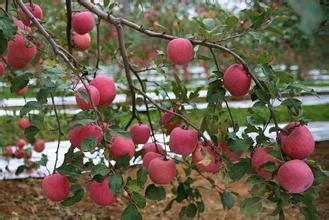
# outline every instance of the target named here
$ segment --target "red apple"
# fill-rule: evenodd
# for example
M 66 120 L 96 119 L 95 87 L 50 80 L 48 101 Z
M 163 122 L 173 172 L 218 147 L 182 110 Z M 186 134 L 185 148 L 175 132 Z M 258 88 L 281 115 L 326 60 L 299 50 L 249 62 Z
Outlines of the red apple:
M 25 147 L 24 146 L 28 143 L 23 139 L 21 138 L 16 141 L 16 146 L 21 149 Z
M 177 65 L 185 65 L 189 63 L 189 62 L 193 57 L 193 47 L 190 41 L 186 39 L 182 38 L 179 38 L 172 40 L 168 43 L 167 48 L 167 52 L 169 60 L 173 63 Z
M 28 87 L 25 87 L 21 89 L 16 93 L 16 96 L 26 96 L 26 95 L 28 92 Z
M 13 150 L 13 148 L 9 146 L 6 146 L 3 150 L 3 156 L 8 157 L 12 157 L 14 153 Z
M 75 32 L 76 32 L 79 34 L 85 34 L 91 32 L 95 25 L 95 19 L 92 13 L 88 11 L 83 11 L 85 12 L 79 12 L 75 14 L 72 18 L 72 26 Z
M 149 152 L 147 153 L 143 156 L 143 166 L 147 168 L 149 168 L 149 165 L 152 160 L 156 158 L 160 158 L 164 156 L 158 153 L 153 152 Z
M 83 93 L 88 100 L 90 102 L 86 103 L 84 99 L 80 98 L 79 94 L 77 94 L 76 95 L 76 101 L 78 106 L 83 110 L 87 110 L 92 109 L 92 104 L 89 98 L 87 90 L 87 89 L 83 86 L 78 89 L 78 91 L 79 93 Z M 99 103 L 100 99 L 100 95 L 98 89 L 93 86 L 90 85 L 88 86 L 91 98 L 95 106 L 97 106 Z
M 30 42 L 28 43 L 24 37 L 18 34 L 16 34 L 14 39 L 13 39 L 8 42 L 7 55 L 7 61 L 8 65 L 14 68 L 18 69 L 22 69 L 26 68 L 29 63 L 33 60 L 36 54 L 36 46 Z
M 46 197 L 52 201 L 57 202 L 64 200 L 69 194 L 70 190 L 70 183 L 67 177 L 63 176 L 59 174 L 55 173 L 44 178 L 42 182 L 42 186 L 43 192 L 44 193 Z
M 102 76 L 98 76 L 90 82 L 90 86 L 91 85 L 97 88 L 100 94 L 100 97 L 99 106 L 107 106 L 111 105 L 116 95 L 116 87 L 112 79 L 108 77 Z
M 45 148 L 45 141 L 42 139 L 37 139 L 33 145 L 35 151 L 38 152 L 42 152 Z
M 161 158 L 155 158 L 150 162 L 149 167 L 149 176 L 152 181 L 157 184 L 170 184 L 172 180 L 176 177 L 176 165 L 174 161 L 172 160 L 168 160 Z
M 284 163 L 279 169 L 278 172 L 278 184 L 286 190 L 291 193 L 302 193 L 308 189 L 312 185 L 314 180 L 314 176 L 311 169 L 310 168 L 304 161 L 295 159 Z
M 24 152 L 22 149 L 17 149 L 14 154 L 15 158 L 19 159 L 24 158 L 25 153 Z
M 144 124 L 134 124 L 130 129 L 130 134 L 134 143 L 137 144 L 145 144 L 148 140 L 150 137 L 151 131 L 150 127 Z
M 174 128 L 179 127 L 181 124 L 181 119 L 174 115 L 174 114 L 167 112 L 166 112 L 162 115 L 161 119 L 161 123 L 164 129 L 166 129 L 167 132 L 171 132 Z
M 272 179 L 272 174 L 264 169 L 265 168 L 261 168 L 262 165 L 271 162 L 277 165 L 278 161 L 278 160 L 274 158 L 269 154 L 273 149 L 271 146 L 266 146 L 268 147 L 258 148 L 256 149 L 251 159 L 251 165 L 253 170 L 259 175 L 265 179 L 268 180 Z
M 23 130 L 24 130 L 29 127 L 31 126 L 31 124 L 28 118 L 21 118 L 19 121 L 19 127 Z
M 82 35 L 75 33 L 74 35 L 73 33 L 72 40 L 73 44 L 73 48 L 79 51 L 84 51 L 88 49 L 91 43 L 91 39 L 89 34 L 87 33 Z
M 18 29 L 28 32 L 32 31 L 31 30 L 31 28 L 30 27 L 25 25 L 21 20 L 16 20 L 16 22 L 15 23 L 18 28 Z
M 25 5 L 35 18 L 40 19 L 40 21 L 43 17 L 43 12 L 41 8 L 38 4 L 33 3 L 31 8 L 31 6 L 30 3 L 25 3 Z M 19 17 L 26 26 L 31 26 L 33 24 L 29 17 L 24 13 L 22 9 L 20 9 L 18 13 Z
M 285 154 L 293 159 L 303 159 L 307 157 L 313 153 L 315 148 L 315 142 L 311 132 L 309 130 L 306 126 L 301 125 L 294 123 L 290 123 L 284 127 L 285 128 L 282 129 L 286 131 L 280 131 L 279 136 L 281 147 L 282 150 Z
M 91 198 L 97 205 L 104 206 L 110 205 L 117 201 L 117 199 L 112 193 L 109 187 L 110 178 L 108 177 L 106 177 L 103 181 L 99 183 L 94 180 L 92 182 L 89 186 L 89 187 L 88 191 Z
M 226 89 L 230 92 L 232 96 L 243 96 L 247 94 L 249 90 L 251 81 L 250 77 L 244 69 L 242 65 L 237 64 L 233 64 L 225 70 L 224 74 L 223 83 Z
M 129 155 L 131 159 L 134 155 L 135 151 L 135 147 L 133 141 L 125 138 L 121 136 L 114 136 L 112 139 L 111 151 L 113 156 L 113 160 L 117 160 L 127 154 L 129 154 Z
M 199 142 L 195 150 L 192 154 L 192 161 L 193 161 L 200 172 L 205 172 L 214 173 L 218 172 L 221 167 L 222 163 L 215 153 L 211 147 L 207 145 L 205 146 L 201 143 Z
M 97 141 L 97 142 L 99 145 L 102 139 L 102 130 L 99 126 L 91 124 L 89 125 L 75 127 L 69 131 L 69 139 L 73 147 L 81 148 L 80 147 L 83 140 L 89 137 L 95 137 Z
M 169 145 L 171 151 L 177 154 L 184 155 L 182 156 L 187 156 L 192 153 L 195 149 L 198 143 L 198 135 L 196 131 L 194 130 L 185 130 L 179 127 L 175 128 L 175 130 L 174 128 L 170 134 Z
M 164 150 L 161 144 L 150 142 L 149 143 L 145 143 L 142 148 L 142 154 L 143 156 L 149 152 L 154 152 L 162 155 L 164 154 Z

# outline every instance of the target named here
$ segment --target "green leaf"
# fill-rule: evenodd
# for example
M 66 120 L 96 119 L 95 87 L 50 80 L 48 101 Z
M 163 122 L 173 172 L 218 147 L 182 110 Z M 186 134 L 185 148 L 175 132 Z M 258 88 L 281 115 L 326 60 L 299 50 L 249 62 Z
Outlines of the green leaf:
M 35 136 L 39 131 L 39 129 L 35 126 L 31 126 L 29 127 L 24 130 L 24 134 L 26 138 L 30 143 L 34 143 L 35 137 Z
M 82 170 L 80 167 L 78 167 L 68 164 L 64 164 L 56 169 L 58 173 L 67 177 L 69 177 L 73 179 L 77 179 L 81 174 Z
M 166 194 L 165 190 L 163 186 L 160 186 L 158 187 L 153 184 L 151 184 L 146 188 L 145 195 L 147 199 L 159 201 L 165 199 L 166 195 Z
M 93 179 L 96 175 L 99 175 L 103 177 L 107 175 L 108 175 L 109 171 L 109 169 L 106 165 L 101 163 L 102 164 L 98 164 L 92 167 L 91 171 L 91 175 Z
M 113 195 L 117 196 L 120 192 L 123 181 L 122 176 L 118 174 L 114 174 L 110 176 L 110 180 L 109 185 L 110 189 L 113 194 Z
M 115 168 L 127 168 L 129 165 L 130 160 L 130 156 L 131 155 L 127 154 L 123 156 L 118 159 L 115 164 Z
M 138 193 L 137 192 L 133 192 L 131 196 L 132 199 L 139 208 L 145 208 L 146 204 L 146 201 L 144 197 Z
M 85 152 L 87 151 L 91 151 L 96 148 L 97 144 L 98 145 L 97 141 L 95 137 L 88 137 L 86 138 L 82 141 L 80 149 Z
M 15 175 L 17 175 L 21 174 L 24 170 L 25 169 L 25 165 L 22 165 L 18 167 L 15 172 Z
M 21 108 L 20 113 L 20 117 L 22 117 L 29 113 L 30 111 L 34 110 L 38 110 L 42 108 L 42 107 L 41 103 L 40 103 L 36 101 L 30 101 L 28 102 Z
M 186 208 L 186 216 L 190 218 L 196 217 L 195 216 L 197 213 L 197 208 L 195 204 L 194 203 L 190 203 Z
M 243 161 L 238 163 L 237 163 L 231 166 L 228 171 L 230 178 L 234 181 L 240 180 L 244 175 L 247 171 L 249 168 L 250 170 L 250 164 L 247 162 Z
M 17 31 L 17 27 L 12 19 L 8 17 L 2 16 L 0 16 L 0 29 L 3 33 L 4 34 L 4 38 L 8 41 L 14 38 L 15 35 Z M 1 56 L 1 52 L 0 54 Z
M 205 211 L 205 206 L 203 202 L 202 201 L 198 201 L 197 204 L 197 208 L 199 213 L 201 213 Z
M 19 75 L 12 79 L 14 80 L 11 81 L 11 85 L 10 89 L 11 93 L 16 93 L 23 88 L 26 87 L 29 82 L 29 78 L 31 77 L 31 74 L 21 74 L 23 75 Z
M 37 164 L 40 166 L 46 166 L 47 162 L 48 162 L 48 158 L 47 155 L 43 154 L 42 153 L 42 158 L 38 161 L 33 162 Z
M 233 16 L 228 17 L 225 21 L 225 24 L 232 27 L 232 26 L 236 25 L 239 21 L 237 17 Z
M 128 191 L 133 192 L 138 192 L 143 189 L 141 187 L 136 180 L 132 180 L 130 177 L 130 179 L 128 178 L 127 182 L 125 187 L 126 187 Z
M 8 42 L 6 38 L 4 33 L 2 32 L 4 31 L 0 31 L 0 56 L 2 56 L 7 49 L 8 45 Z
M 233 196 L 231 192 L 226 191 L 220 194 L 220 195 L 222 203 L 225 209 L 226 208 L 231 209 L 234 205 L 234 200 Z
M 236 139 L 230 139 L 228 143 L 228 148 L 233 151 L 236 152 L 242 152 L 247 150 L 252 146 L 253 142 L 251 138 L 244 139 L 238 138 L 234 138 Z
M 142 217 L 138 209 L 135 205 L 131 204 L 129 204 L 125 209 L 122 214 L 121 216 L 121 220 L 142 220 Z
M 84 192 L 83 188 L 79 185 L 77 184 L 75 184 L 71 186 L 71 191 L 73 195 L 69 197 L 68 197 L 63 201 L 61 203 L 62 205 L 68 207 L 66 206 L 71 206 L 78 202 L 82 200 L 84 196 Z
M 241 203 L 240 207 L 241 211 L 241 212 L 245 214 L 246 215 L 252 215 L 256 214 L 256 213 L 261 211 L 262 207 L 262 202 L 260 197 L 254 197 L 246 199 Z
M 143 187 L 147 179 L 148 171 L 145 167 L 142 166 L 137 172 L 137 181 L 139 185 Z

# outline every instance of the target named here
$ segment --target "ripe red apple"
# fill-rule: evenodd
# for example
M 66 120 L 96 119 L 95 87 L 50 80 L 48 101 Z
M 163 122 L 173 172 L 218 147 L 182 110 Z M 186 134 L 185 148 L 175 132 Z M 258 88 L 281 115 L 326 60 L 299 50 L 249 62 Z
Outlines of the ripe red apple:
M 155 158 L 150 162 L 149 167 L 149 176 L 152 181 L 157 184 L 170 184 L 170 183 L 176 176 L 176 165 L 174 161 L 172 160 L 168 160 L 161 158 Z
M 7 61 L 8 65 L 14 68 L 18 69 L 22 69 L 26 68 L 29 63 L 33 60 L 36 54 L 36 47 L 35 45 L 31 43 L 26 41 L 26 39 L 22 36 L 18 34 L 16 34 L 14 39 L 13 39 L 8 42 L 7 55 Z
M 164 129 L 166 129 L 167 132 L 171 132 L 174 128 L 179 127 L 181 124 L 181 119 L 174 115 L 174 114 L 167 112 L 166 112 L 162 115 L 161 119 L 161 123 Z
M 16 149 L 16 150 L 14 154 L 15 158 L 19 159 L 24 158 L 25 153 L 24 152 L 22 149 Z
M 20 138 L 16 141 L 16 146 L 21 149 L 24 148 L 24 147 L 27 143 L 24 139 Z
M 309 130 L 306 126 L 297 124 L 295 123 L 290 123 L 283 128 L 287 133 L 283 132 L 285 131 L 280 131 L 279 136 L 282 151 L 288 156 L 292 158 L 293 159 L 303 159 L 307 157 L 313 153 L 315 148 L 315 142 L 311 132 Z
M 291 193 L 301 193 L 307 190 L 312 185 L 314 180 L 314 176 L 311 169 L 310 168 L 304 161 L 295 159 L 296 160 L 291 160 L 286 162 L 279 168 L 278 173 L 278 184 L 286 190 Z
M 110 205 L 117 201 L 117 199 L 112 193 L 109 187 L 110 178 L 108 177 L 106 177 L 103 181 L 99 183 L 94 180 L 92 182 L 89 186 L 89 187 L 88 191 L 91 198 L 97 205 L 104 206 Z
M 233 64 L 225 70 L 224 74 L 223 83 L 226 89 L 230 92 L 232 96 L 243 96 L 247 94 L 249 90 L 251 81 L 250 77 L 245 70 L 244 70 L 242 65 L 237 64 Z
M 8 157 L 12 157 L 14 153 L 13 150 L 13 148 L 9 146 L 6 146 L 3 150 L 3 156 Z
M 87 33 L 82 35 L 75 33 L 74 35 L 73 33 L 72 40 L 73 44 L 73 48 L 79 51 L 84 51 L 88 49 L 91 43 L 91 39 L 89 34 Z
M 29 32 L 31 31 L 31 28 L 30 27 L 25 25 L 21 20 L 16 20 L 15 25 L 16 23 L 17 28 L 24 31 Z
M 19 90 L 16 94 L 16 96 L 26 96 L 26 95 L 28 92 L 28 87 L 27 86 Z
M 114 136 L 112 139 L 111 151 L 113 156 L 113 160 L 116 160 L 123 156 L 127 154 L 129 154 L 129 155 L 131 159 L 134 155 L 135 151 L 135 146 L 132 140 L 127 139 L 121 136 Z
M 77 94 L 76 95 L 76 101 L 78 106 L 83 110 L 87 110 L 92 109 L 92 104 L 89 98 L 87 90 L 84 86 L 83 86 L 78 89 L 78 92 L 80 93 L 84 93 L 88 100 L 88 103 L 86 103 L 84 99 L 80 98 L 79 94 Z M 98 89 L 93 86 L 90 85 L 88 86 L 91 98 L 95 106 L 97 106 L 99 103 L 100 99 L 100 95 Z
M 19 127 L 23 130 L 24 130 L 29 127 L 31 126 L 31 124 L 28 118 L 21 118 L 19 121 Z
M 256 149 L 251 159 L 251 164 L 252 168 L 257 174 L 261 176 L 265 179 L 268 180 L 272 179 L 272 174 L 261 167 L 264 164 L 271 162 L 277 164 L 278 162 L 278 160 L 274 158 L 269 154 L 273 149 L 271 146 L 266 146 L 268 147 L 258 148 Z
M 195 164 L 200 172 L 205 172 L 214 173 L 218 172 L 221 167 L 222 163 L 213 150 L 210 146 L 205 146 L 200 142 L 199 142 L 195 150 L 192 154 L 192 160 Z
M 179 127 L 175 128 L 175 130 L 174 128 L 170 134 L 169 145 L 171 151 L 177 154 L 184 155 L 182 156 L 187 156 L 192 153 L 195 149 L 198 143 L 198 135 L 196 131 L 194 130 L 185 130 Z
M 158 153 L 153 152 L 149 152 L 147 153 L 143 156 L 143 166 L 147 168 L 149 168 L 149 165 L 152 160 L 156 158 L 160 158 L 164 156 Z
M 83 34 L 89 33 L 94 28 L 95 24 L 95 19 L 92 13 L 88 11 L 83 11 L 85 12 L 79 12 L 75 14 L 72 18 L 72 26 L 75 32 L 82 35 Z
M 178 38 L 173 40 L 172 40 L 168 43 L 167 47 L 167 51 L 168 57 L 172 63 L 176 64 L 177 65 L 186 65 L 193 57 L 193 47 L 190 41 L 186 39 L 182 38 Z
M 69 131 L 69 139 L 73 147 L 81 148 L 80 147 L 83 140 L 89 137 L 95 137 L 97 141 L 97 142 L 99 145 L 102 139 L 102 130 L 99 126 L 91 124 L 88 125 L 75 127 Z
M 220 146 L 221 151 L 223 155 L 224 155 L 231 161 L 235 161 L 239 159 L 241 157 L 242 153 L 240 152 L 235 152 L 229 149 L 225 143 L 221 143 Z
M 42 139 L 37 139 L 33 145 L 35 151 L 38 152 L 42 152 L 45 148 L 45 141 Z
M 51 200 L 51 201 L 58 202 L 63 200 L 69 195 L 70 189 L 70 183 L 67 177 L 61 175 L 57 173 L 55 173 L 44 178 L 42 182 L 42 186 L 43 192 L 47 198 Z
M 5 71 L 5 64 L 4 66 L 3 62 L 0 61 L 0 77 L 2 77 L 4 75 Z
M 150 142 L 149 143 L 145 143 L 142 148 L 142 154 L 143 156 L 149 152 L 154 152 L 162 155 L 164 154 L 164 150 L 161 144 Z
M 90 86 L 91 85 L 97 88 L 100 94 L 100 97 L 99 106 L 107 106 L 111 105 L 116 95 L 116 88 L 114 83 L 112 79 L 108 77 L 102 76 L 98 76 L 90 82 Z
M 31 6 L 30 3 L 25 3 L 25 5 L 35 18 L 40 19 L 40 21 L 43 17 L 43 12 L 41 8 L 38 4 L 33 3 L 31 8 Z M 22 9 L 20 9 L 18 13 L 19 17 L 26 26 L 31 26 L 33 24 L 29 17 L 24 13 Z
M 149 126 L 144 124 L 134 124 L 130 129 L 130 134 L 134 143 L 137 144 L 144 144 L 149 140 L 151 132 L 151 130 Z

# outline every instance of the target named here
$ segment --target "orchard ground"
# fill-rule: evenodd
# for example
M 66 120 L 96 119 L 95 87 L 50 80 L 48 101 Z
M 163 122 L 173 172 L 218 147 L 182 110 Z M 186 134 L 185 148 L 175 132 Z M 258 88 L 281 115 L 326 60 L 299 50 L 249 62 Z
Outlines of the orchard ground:
M 59 219 L 63 217 L 70 218 L 82 218 L 93 219 L 97 218 L 104 219 L 118 219 L 124 208 L 127 198 L 125 195 L 121 195 L 116 203 L 108 207 L 101 207 L 94 204 L 88 196 L 85 196 L 83 200 L 72 207 L 66 208 L 59 204 L 51 202 L 43 196 L 40 186 L 42 179 L 29 179 L 0 181 L 0 211 L 0 218 L 16 217 L 23 218 L 51 217 Z M 240 214 L 239 207 L 235 207 L 230 210 L 224 210 L 221 204 L 219 196 L 211 191 L 205 189 L 201 189 L 205 203 L 205 214 L 202 216 L 206 219 L 272 219 L 268 214 L 269 210 L 273 210 L 275 207 L 268 204 L 263 204 L 263 210 L 255 216 L 249 217 Z M 175 219 L 184 203 L 177 205 L 173 205 L 172 209 L 165 213 L 162 212 L 170 200 L 174 198 L 174 194 L 170 193 L 170 187 L 166 186 L 167 196 L 165 200 L 159 202 L 149 201 L 148 209 L 140 210 L 145 219 L 159 219 Z M 321 186 L 319 199 L 316 202 L 321 219 L 326 219 L 329 215 L 329 179 Z M 329 141 L 317 143 L 316 150 L 311 159 L 319 161 L 324 169 L 329 169 Z M 250 187 L 240 182 L 231 184 L 232 191 L 239 193 L 242 198 L 246 198 L 249 194 Z M 286 219 L 304 219 L 297 208 L 291 206 L 286 213 Z M 208 182 L 200 178 L 196 178 L 198 179 L 194 184 L 197 186 L 208 186 Z M 136 174 L 137 166 L 125 173 L 125 177 Z M 89 179 L 87 175 L 81 179 L 82 185 L 87 185 Z M 197 175 L 194 171 L 192 176 L 197 177 Z M 182 170 L 182 166 L 179 166 L 178 170 Z

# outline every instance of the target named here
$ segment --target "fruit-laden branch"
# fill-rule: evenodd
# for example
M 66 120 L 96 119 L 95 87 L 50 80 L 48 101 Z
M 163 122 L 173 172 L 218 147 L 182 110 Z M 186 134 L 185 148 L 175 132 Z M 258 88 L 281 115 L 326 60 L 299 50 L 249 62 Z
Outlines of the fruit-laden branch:
M 164 33 L 155 32 L 144 28 L 144 27 L 121 17 L 117 17 L 107 13 L 103 11 L 89 1 L 87 0 L 78 0 L 78 2 L 90 11 L 94 13 L 98 16 L 111 23 L 115 25 L 119 23 L 130 28 L 147 35 L 151 37 L 159 38 L 167 40 L 172 40 L 178 38 L 177 36 L 171 35 Z M 260 82 L 248 66 L 247 62 L 240 56 L 236 53 L 230 49 L 218 44 L 211 42 L 206 41 L 208 40 L 190 40 L 191 44 L 204 46 L 210 48 L 216 48 L 224 51 L 230 54 L 237 60 L 241 63 L 245 70 L 251 77 L 259 88 L 266 92 L 266 91 Z M 279 127 L 276 118 L 272 105 L 271 105 L 270 100 L 267 104 L 273 119 L 276 128 L 276 132 L 278 136 Z

